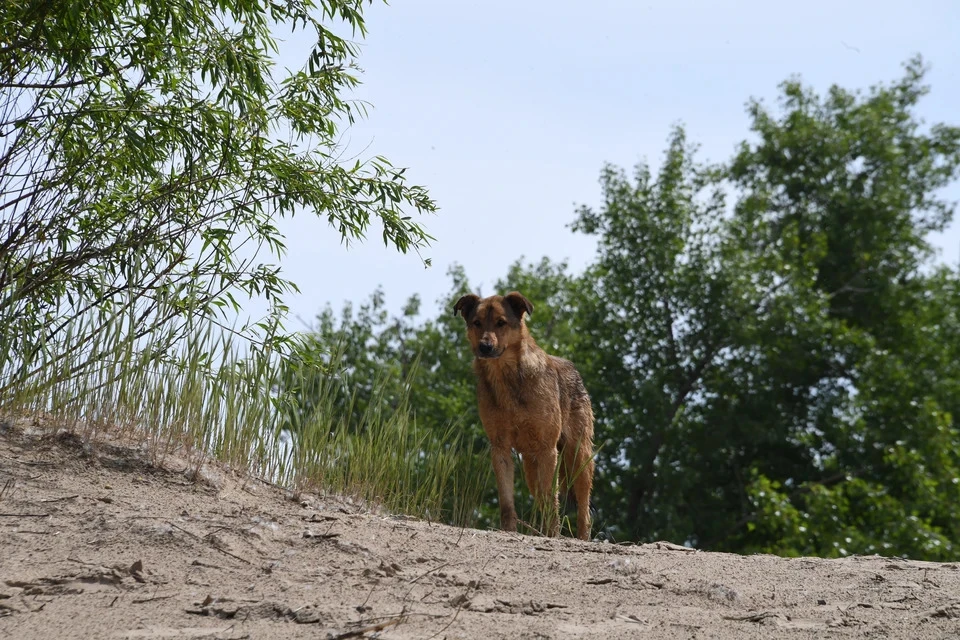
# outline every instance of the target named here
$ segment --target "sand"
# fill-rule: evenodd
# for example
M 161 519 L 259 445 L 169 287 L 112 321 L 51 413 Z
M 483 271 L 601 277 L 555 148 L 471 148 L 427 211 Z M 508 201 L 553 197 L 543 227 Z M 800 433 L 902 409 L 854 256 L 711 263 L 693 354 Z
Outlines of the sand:
M 153 459 L 146 448 L 100 438 L 95 444 L 72 434 L 17 428 L 7 423 L 0 431 L 0 638 L 418 638 L 685 638 L 960 638 L 960 566 L 871 556 L 831 559 L 746 556 L 698 551 L 663 542 L 622 545 L 457 528 L 377 511 L 341 497 L 294 495 L 270 484 L 207 463 L 198 474 L 189 456 Z

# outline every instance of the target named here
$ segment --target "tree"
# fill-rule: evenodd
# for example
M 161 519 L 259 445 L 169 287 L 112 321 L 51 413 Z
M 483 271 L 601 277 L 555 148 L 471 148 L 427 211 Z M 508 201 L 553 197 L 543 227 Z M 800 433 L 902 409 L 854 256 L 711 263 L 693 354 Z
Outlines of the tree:
M 775 119 L 757 103 L 750 106 L 760 143 L 743 147 L 730 166 L 730 177 L 744 194 L 739 211 L 742 229 L 752 226 L 755 232 L 743 238 L 755 251 L 770 248 L 780 259 L 779 273 L 794 299 L 784 296 L 777 316 L 787 327 L 798 314 L 807 328 L 806 357 L 770 357 L 766 375 L 793 401 L 792 423 L 783 425 L 802 467 L 753 468 L 754 479 L 747 492 L 756 511 L 731 543 L 749 548 L 758 544 L 778 552 L 826 555 L 883 552 L 935 559 L 956 558 L 960 552 L 954 545 L 960 526 L 955 509 L 960 462 L 960 438 L 954 426 L 957 340 L 953 293 L 959 274 L 943 267 L 931 273 L 929 233 L 942 230 L 954 215 L 955 205 L 942 199 L 941 189 L 956 178 L 960 164 L 960 128 L 940 124 L 924 127 L 913 111 L 929 88 L 922 84 L 925 68 L 918 58 L 907 63 L 904 77 L 891 85 L 875 87 L 864 98 L 835 87 L 822 100 L 793 81 L 784 85 L 783 117 Z M 797 518 L 765 516 L 773 502 L 787 499 Z
M 633 183 L 613 168 L 603 172 L 604 202 L 598 210 L 581 209 L 575 228 L 599 238 L 598 260 L 587 274 L 599 294 L 583 306 L 577 334 L 590 388 L 598 405 L 599 432 L 620 445 L 601 459 L 604 481 L 597 500 L 614 536 L 633 539 L 666 538 L 714 549 L 802 554 L 893 553 L 934 559 L 957 558 L 956 478 L 960 475 L 960 438 L 954 424 L 957 349 L 954 298 L 959 274 L 944 267 L 930 274 L 928 235 L 951 219 L 954 206 L 939 199 L 939 189 L 955 178 L 960 160 L 960 129 L 943 125 L 922 128 L 912 110 L 925 92 L 921 61 L 911 61 L 902 80 L 859 97 L 834 86 L 823 99 L 796 81 L 785 82 L 780 115 L 751 102 L 755 144 L 745 143 L 731 163 L 716 170 L 696 165 L 681 130 L 675 133 L 657 179 L 641 164 Z
M 737 271 L 724 269 L 723 259 L 728 250 L 719 240 L 725 202 L 712 169 L 696 165 L 682 129 L 674 132 L 657 178 L 646 164 L 639 165 L 632 180 L 620 170 L 607 166 L 601 176 L 603 203 L 599 210 L 582 207 L 572 228 L 598 238 L 598 258 L 583 276 L 577 321 L 576 361 L 593 400 L 598 440 L 609 442 L 598 454 L 597 502 L 601 518 L 615 538 L 671 538 L 683 541 L 691 528 L 686 507 L 680 500 L 687 481 L 671 464 L 675 449 L 687 445 L 680 434 L 705 400 L 702 382 L 708 368 L 721 358 L 739 318 L 759 302 L 755 291 L 735 295 Z
M 956 178 L 960 164 L 960 129 L 940 124 L 923 126 L 914 110 L 926 91 L 920 60 L 908 62 L 904 78 L 857 95 L 836 87 L 821 97 L 795 80 L 784 83 L 778 110 L 750 102 L 754 137 L 723 165 L 704 165 L 681 127 L 672 132 L 660 167 L 640 163 L 632 175 L 609 165 L 601 173 L 602 200 L 598 208 L 580 207 L 572 228 L 597 239 L 596 260 L 579 276 L 548 260 L 514 263 L 494 290 L 519 289 L 534 302 L 530 331 L 547 350 L 575 361 L 594 403 L 598 446 L 594 501 L 597 533 L 618 540 L 666 539 L 716 550 L 828 556 L 876 553 L 937 560 L 960 559 L 960 434 L 954 418 L 960 410 L 960 271 L 934 263 L 929 237 L 953 218 L 954 205 L 942 199 L 942 188 Z M 463 326 L 450 312 L 451 302 L 470 289 L 466 273 L 456 268 L 451 293 L 439 302 L 437 316 L 419 321 L 420 300 L 412 299 L 402 317 L 389 319 L 377 298 L 358 314 L 347 313 L 339 324 L 328 310 L 318 345 L 348 344 L 343 381 L 366 394 L 379 370 L 409 371 L 410 362 L 421 365 L 410 382 L 410 405 L 432 430 L 457 421 L 476 436 L 466 455 L 485 455 Z M 484 503 L 489 523 L 496 523 L 492 485 Z
M 6 374 L 0 392 L 11 390 L 40 371 L 68 363 L 57 376 L 74 376 L 98 363 L 97 338 L 117 324 L 134 340 L 149 335 L 157 358 L 194 327 L 224 319 L 240 308 L 236 295 L 264 296 L 277 314 L 283 313 L 282 296 L 295 286 L 257 255 L 262 248 L 278 256 L 284 251 L 275 220 L 303 211 L 326 218 L 344 241 L 364 237 L 375 220 L 381 225 L 383 242 L 403 252 L 423 249 L 432 238 L 404 211 L 433 212 L 436 207 L 422 188 L 406 184 L 403 171 L 380 157 L 347 165 L 340 162 L 337 139 L 364 107 L 343 97 L 355 85 L 356 45 L 336 33 L 331 23 L 364 35 L 363 0 L 327 0 L 278 3 L 256 0 L 127 2 L 89 1 L 4 3 L 0 11 L 0 303 L 0 346 Z M 280 74 L 272 57 L 277 49 L 273 34 L 282 28 L 307 31 L 314 40 L 301 69 Z M 271 330 L 269 322 L 240 330 L 265 341 Z

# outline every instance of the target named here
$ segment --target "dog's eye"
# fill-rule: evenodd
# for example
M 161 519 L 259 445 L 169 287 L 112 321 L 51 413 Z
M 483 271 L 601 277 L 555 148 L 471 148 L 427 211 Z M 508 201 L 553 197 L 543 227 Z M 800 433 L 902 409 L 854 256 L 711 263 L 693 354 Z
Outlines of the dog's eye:
M 482 326 L 481 322 L 479 320 L 475 320 L 473 323 L 474 326 L 479 328 L 480 327 Z
M 498 328 L 499 327 L 503 327 L 505 324 L 506 326 L 506 321 L 503 319 L 499 319 L 496 324 Z

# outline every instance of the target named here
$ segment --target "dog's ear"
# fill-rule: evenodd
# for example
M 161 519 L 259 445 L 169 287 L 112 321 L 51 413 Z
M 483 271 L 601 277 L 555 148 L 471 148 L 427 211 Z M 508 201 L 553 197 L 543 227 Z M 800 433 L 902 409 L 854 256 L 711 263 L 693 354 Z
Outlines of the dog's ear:
M 504 296 L 504 300 L 509 304 L 519 318 L 522 319 L 524 311 L 530 316 L 533 311 L 533 305 L 529 300 L 517 291 L 513 291 Z
M 468 294 L 461 297 L 454 305 L 454 313 L 455 317 L 459 312 L 465 320 L 476 306 L 480 299 L 476 294 Z

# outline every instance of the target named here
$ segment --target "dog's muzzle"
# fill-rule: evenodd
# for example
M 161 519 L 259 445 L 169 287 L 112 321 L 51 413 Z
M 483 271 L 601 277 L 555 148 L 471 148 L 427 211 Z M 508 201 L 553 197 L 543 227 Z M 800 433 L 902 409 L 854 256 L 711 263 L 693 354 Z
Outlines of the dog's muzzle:
M 478 354 L 482 357 L 486 358 L 495 356 L 495 348 L 493 344 L 480 342 L 478 346 Z

